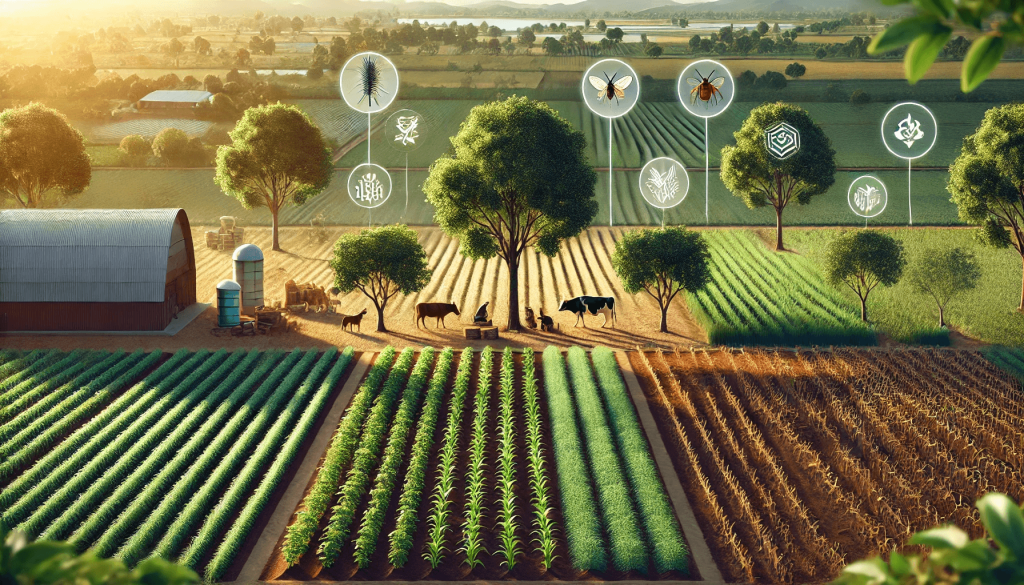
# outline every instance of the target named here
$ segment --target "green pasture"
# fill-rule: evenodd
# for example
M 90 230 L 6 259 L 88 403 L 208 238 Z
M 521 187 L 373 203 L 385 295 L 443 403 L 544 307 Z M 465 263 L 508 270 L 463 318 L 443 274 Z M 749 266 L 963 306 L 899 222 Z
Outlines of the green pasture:
M 987 359 L 1013 376 L 1024 385 L 1024 349 L 1004 346 L 992 346 L 982 349 L 982 353 Z
M 898 228 L 885 231 L 903 242 L 910 264 L 933 250 L 958 246 L 974 252 L 982 264 L 982 278 L 977 287 L 951 302 L 946 312 L 947 321 L 953 329 L 985 342 L 1024 347 L 1024 315 L 1016 310 L 1020 300 L 1022 276 L 1021 257 L 1011 249 L 996 249 L 982 245 L 975 238 L 975 229 L 957 229 L 951 230 Z M 934 302 L 928 297 L 915 293 L 906 281 L 889 288 L 879 287 L 872 292 L 868 302 L 869 317 L 879 331 L 898 341 L 912 343 L 948 343 L 948 335 L 938 328 L 938 314 Z M 828 243 L 840 232 L 836 230 L 792 230 L 787 235 L 788 245 L 820 268 L 823 264 Z M 840 292 L 849 303 L 857 303 L 855 294 L 848 289 Z

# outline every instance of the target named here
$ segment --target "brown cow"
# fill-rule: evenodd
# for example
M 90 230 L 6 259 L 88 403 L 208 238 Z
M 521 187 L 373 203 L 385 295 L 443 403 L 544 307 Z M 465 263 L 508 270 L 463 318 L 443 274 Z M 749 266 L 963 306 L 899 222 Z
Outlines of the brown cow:
M 429 317 L 433 317 L 437 319 L 435 327 L 439 324 L 445 328 L 444 319 L 448 314 L 453 313 L 459 317 L 460 311 L 454 303 L 418 303 L 415 308 L 417 329 L 422 321 L 425 328 L 425 318 Z
M 367 313 L 367 309 L 364 308 L 360 313 L 351 316 L 343 315 L 342 322 L 342 327 L 344 331 L 347 327 L 353 330 L 358 327 L 361 333 L 361 320 Z

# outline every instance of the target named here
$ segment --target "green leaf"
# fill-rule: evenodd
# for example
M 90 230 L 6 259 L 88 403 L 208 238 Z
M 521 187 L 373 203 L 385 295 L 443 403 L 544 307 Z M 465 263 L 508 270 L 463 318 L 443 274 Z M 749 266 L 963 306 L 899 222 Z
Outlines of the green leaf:
M 980 14 L 971 8 L 960 5 L 956 7 L 957 19 L 964 24 L 976 29 L 981 29 L 982 23 L 982 18 Z
M 927 546 L 937 549 L 958 549 L 967 545 L 969 541 L 969 537 L 966 532 L 955 526 L 945 526 L 922 531 L 916 534 L 910 539 L 909 544 Z
M 913 84 L 920 80 L 930 67 L 951 36 L 952 29 L 944 25 L 939 25 L 930 33 L 919 37 L 910 44 L 904 60 L 906 77 L 909 83 Z
M 890 560 L 889 562 L 891 571 L 895 577 L 900 578 L 911 573 L 912 568 L 906 558 L 902 555 L 895 551 L 890 554 Z
M 1004 494 L 994 492 L 985 495 L 975 503 L 981 515 L 981 521 L 995 541 L 1014 555 L 1016 559 L 1024 559 L 1024 515 L 1014 501 Z
M 964 60 L 961 78 L 961 90 L 966 93 L 971 91 L 983 82 L 994 69 L 999 62 L 1005 49 L 1005 40 L 1001 37 L 989 34 L 981 37 L 973 42 Z
M 866 578 L 865 582 L 874 584 L 879 583 L 885 583 L 889 578 L 888 568 L 884 561 L 878 558 L 873 558 L 855 562 L 850 564 L 843 569 L 842 573 L 845 575 L 854 575 Z
M 888 6 L 894 6 L 902 4 L 908 3 L 912 0 L 881 0 L 881 3 Z
M 933 15 L 926 14 L 901 20 L 884 31 L 873 39 L 868 49 L 869 54 L 876 55 L 909 44 L 920 36 L 934 31 L 936 27 L 941 25 L 939 19 Z
M 955 9 L 955 6 L 952 0 L 912 0 L 912 2 L 919 10 L 939 17 L 944 19 L 951 17 Z

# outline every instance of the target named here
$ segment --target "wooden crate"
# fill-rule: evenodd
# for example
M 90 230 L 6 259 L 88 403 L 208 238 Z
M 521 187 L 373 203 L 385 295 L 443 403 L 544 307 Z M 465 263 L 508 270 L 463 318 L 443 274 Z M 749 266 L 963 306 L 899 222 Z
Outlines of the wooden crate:
M 499 338 L 498 331 L 498 327 L 486 327 L 480 329 L 483 339 L 488 340 L 495 340 Z
M 481 328 L 477 327 L 464 327 L 465 339 L 481 339 Z

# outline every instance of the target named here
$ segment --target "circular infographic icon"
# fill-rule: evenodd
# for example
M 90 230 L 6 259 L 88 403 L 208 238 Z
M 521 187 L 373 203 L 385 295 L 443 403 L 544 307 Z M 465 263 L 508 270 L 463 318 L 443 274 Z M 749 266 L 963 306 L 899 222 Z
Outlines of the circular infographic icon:
M 667 209 L 677 206 L 685 199 L 688 192 L 689 184 L 688 174 L 682 164 L 675 160 L 667 157 L 661 157 L 650 160 L 644 167 L 641 172 L 639 183 L 641 193 L 646 201 L 656 208 Z
M 866 218 L 876 217 L 883 212 L 887 204 L 887 190 L 883 182 L 873 175 L 863 175 L 852 181 L 848 190 L 848 199 L 849 205 L 853 212 L 859 216 Z
M 779 122 L 774 125 L 765 131 L 765 139 L 767 151 L 774 157 L 780 160 L 784 160 L 797 153 L 800 149 L 800 133 L 796 128 L 784 122 Z
M 362 52 L 350 58 L 342 68 L 340 76 L 340 91 L 347 105 L 353 109 L 365 113 L 375 113 L 383 110 L 389 106 L 397 95 L 399 86 L 398 72 L 393 63 L 383 55 L 373 52 Z
M 385 124 L 385 139 L 391 146 L 400 151 L 407 152 L 415 150 L 421 145 L 424 138 L 425 127 L 422 116 L 418 113 L 410 109 L 402 109 L 391 114 Z
M 685 68 L 678 79 L 677 86 L 679 98 L 686 110 L 696 116 L 704 118 L 711 118 L 723 112 L 731 103 L 735 94 L 735 84 L 730 72 L 722 63 L 712 60 L 700 60 L 691 63 Z
M 591 66 L 582 77 L 582 92 L 585 103 L 596 114 L 605 118 L 618 118 L 629 112 L 637 104 L 640 88 L 639 78 L 635 71 L 625 62 L 615 59 L 604 59 Z
M 902 102 L 889 109 L 882 121 L 881 130 L 883 142 L 888 150 L 897 157 L 910 160 L 922 157 L 930 151 L 937 139 L 937 122 L 931 111 L 922 104 L 914 102 Z
M 380 206 L 389 198 L 392 190 L 392 180 L 387 170 L 377 164 L 363 163 L 354 168 L 350 173 L 347 182 L 348 193 L 353 202 L 362 207 L 370 209 Z

